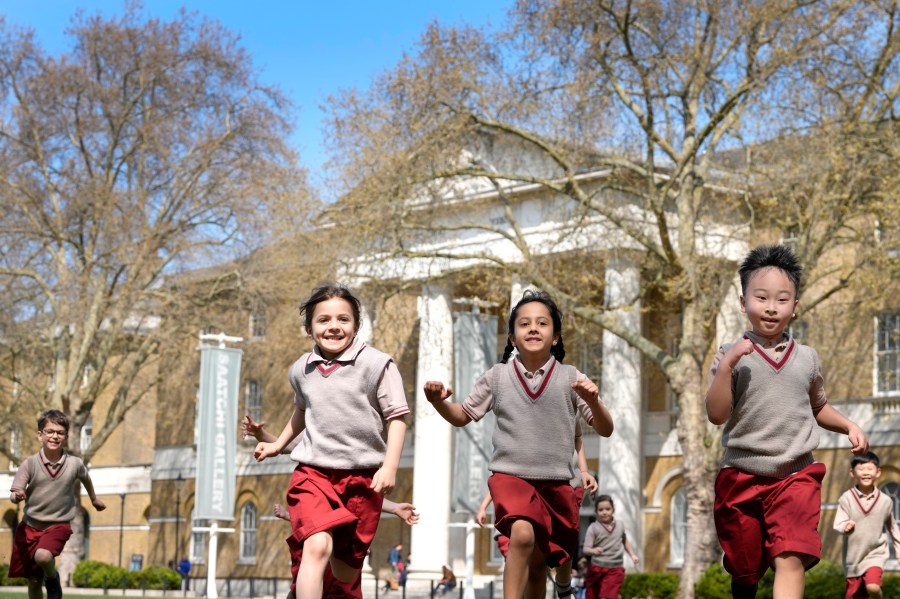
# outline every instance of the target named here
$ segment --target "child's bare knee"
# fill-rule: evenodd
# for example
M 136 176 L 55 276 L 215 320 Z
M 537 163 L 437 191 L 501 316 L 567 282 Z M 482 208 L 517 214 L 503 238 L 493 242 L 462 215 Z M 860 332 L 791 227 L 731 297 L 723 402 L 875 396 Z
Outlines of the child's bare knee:
M 53 562 L 54 556 L 51 552 L 45 549 L 40 548 L 36 550 L 34 557 L 35 562 L 40 566 L 45 566 Z
M 512 524 L 510 535 L 510 545 L 533 547 L 535 540 L 533 525 L 528 520 L 518 520 Z

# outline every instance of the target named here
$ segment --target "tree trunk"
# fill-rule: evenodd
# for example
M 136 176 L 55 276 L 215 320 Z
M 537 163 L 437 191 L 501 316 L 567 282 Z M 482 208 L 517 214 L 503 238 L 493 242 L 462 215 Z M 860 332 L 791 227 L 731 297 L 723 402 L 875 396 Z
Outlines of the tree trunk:
M 714 485 L 717 468 L 719 448 L 717 441 L 718 435 L 713 432 L 707 420 L 705 410 L 705 394 L 702 389 L 702 377 L 698 376 L 695 365 L 682 361 L 675 367 L 678 371 L 673 380 L 682 382 L 683 386 L 678 394 L 680 410 L 677 431 L 683 454 L 683 476 L 687 502 L 687 529 L 683 563 L 678 598 L 683 599 L 693 599 L 696 583 L 708 565 L 717 560 L 720 552 L 713 519 Z

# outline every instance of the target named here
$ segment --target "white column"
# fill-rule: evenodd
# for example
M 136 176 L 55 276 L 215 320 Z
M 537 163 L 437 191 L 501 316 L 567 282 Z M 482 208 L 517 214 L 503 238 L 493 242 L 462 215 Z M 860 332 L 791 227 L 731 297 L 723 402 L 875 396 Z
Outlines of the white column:
M 642 378 L 640 353 L 614 334 L 604 330 L 602 337 L 603 355 L 601 395 L 612 416 L 615 429 L 612 437 L 600 439 L 600 455 L 599 492 L 611 495 L 615 503 L 616 517 L 625 524 L 628 537 L 641 557 L 643 553 L 641 484 L 643 433 L 641 424 L 642 404 Z M 614 260 L 607 264 L 605 274 L 605 303 L 627 328 L 640 331 L 641 319 L 639 298 L 640 272 L 634 265 L 626 261 Z M 626 559 L 626 567 L 631 568 L 631 561 Z
M 426 381 L 433 380 L 441 381 L 447 386 L 452 386 L 453 327 L 450 297 L 440 286 L 429 284 L 424 287 L 418 302 L 419 336 L 416 390 L 416 404 L 413 503 L 422 515 L 420 522 L 411 528 L 412 575 L 419 573 L 440 573 L 448 557 L 448 530 L 450 506 L 450 484 L 452 468 L 452 428 L 425 399 L 423 388 Z
M 374 336 L 374 328 L 370 310 L 365 305 L 361 305 L 360 314 L 360 327 L 357 336 L 360 340 L 368 344 L 371 344 Z

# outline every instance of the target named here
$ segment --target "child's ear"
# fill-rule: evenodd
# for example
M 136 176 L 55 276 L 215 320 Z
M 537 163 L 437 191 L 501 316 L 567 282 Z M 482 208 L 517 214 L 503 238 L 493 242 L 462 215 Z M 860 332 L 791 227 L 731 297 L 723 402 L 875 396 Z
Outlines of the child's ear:
M 744 294 L 740 295 L 740 303 L 741 313 L 746 313 L 745 299 Z

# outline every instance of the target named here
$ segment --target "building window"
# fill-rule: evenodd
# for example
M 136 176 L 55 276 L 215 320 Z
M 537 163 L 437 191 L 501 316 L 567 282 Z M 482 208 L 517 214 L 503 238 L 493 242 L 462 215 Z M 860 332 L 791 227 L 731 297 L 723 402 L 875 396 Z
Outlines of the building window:
M 682 485 L 672 496 L 670 507 L 670 530 L 669 567 L 681 567 L 684 562 L 684 558 L 687 524 L 687 503 L 685 490 Z
M 261 392 L 261 385 L 259 381 L 255 379 L 251 379 L 247 381 L 246 387 L 245 408 L 245 413 L 249 415 L 251 419 L 257 422 L 261 420 L 262 405 Z
M 900 393 L 900 312 L 884 312 L 876 321 L 875 364 L 875 395 L 880 396 L 891 395 Z
M 250 312 L 249 329 L 251 337 L 256 338 L 264 337 L 266 333 L 266 324 L 265 313 L 262 308 L 257 308 Z
M 80 450 L 83 453 L 87 451 L 90 447 L 92 442 L 92 416 L 88 416 L 81 429 L 79 442 Z
M 250 502 L 244 504 L 241 510 L 240 552 L 239 561 L 246 563 L 247 562 L 256 562 L 257 516 L 257 512 L 256 507 Z
M 196 519 L 192 518 L 192 531 L 190 537 L 189 558 L 192 564 L 201 564 L 205 563 L 205 558 L 208 541 L 208 533 L 204 531 L 199 531 L 193 530 L 196 527 L 206 527 L 210 525 L 206 520 Z

